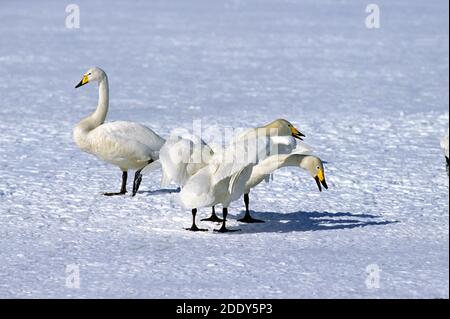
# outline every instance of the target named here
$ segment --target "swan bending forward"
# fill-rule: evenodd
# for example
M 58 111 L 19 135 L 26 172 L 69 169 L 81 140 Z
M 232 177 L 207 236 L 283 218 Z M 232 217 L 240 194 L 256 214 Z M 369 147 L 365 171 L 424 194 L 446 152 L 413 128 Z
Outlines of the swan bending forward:
M 283 154 L 271 156 L 254 166 L 250 177 L 246 183 L 244 194 L 244 201 L 246 212 L 244 219 L 249 218 L 254 219 L 250 217 L 249 204 L 249 196 L 250 190 L 259 185 L 264 180 L 268 180 L 271 174 L 272 174 L 277 170 L 283 167 L 297 167 L 307 171 L 314 179 L 320 192 L 322 192 L 322 185 L 325 189 L 329 189 L 325 177 L 325 173 L 323 163 L 320 158 L 310 154 L 309 152 L 303 153 L 303 149 L 300 153 Z M 253 222 L 259 222 L 255 218 Z
M 150 129 L 138 123 L 121 121 L 106 123 L 104 122 L 108 112 L 109 100 L 109 92 L 108 79 L 106 73 L 98 67 L 93 67 L 86 72 L 76 88 L 80 87 L 90 82 L 98 82 L 99 88 L 99 96 L 98 105 L 96 111 L 84 119 L 76 125 L 73 131 L 73 136 L 76 144 L 83 151 L 91 154 L 106 162 L 119 167 L 122 172 L 122 183 L 120 191 L 116 193 L 104 193 L 105 196 L 123 195 L 127 192 L 126 185 L 128 174 L 128 170 L 136 170 L 133 186 L 133 197 L 139 188 L 142 178 L 141 172 L 144 167 L 158 159 L 159 155 L 159 150 L 166 141 Z

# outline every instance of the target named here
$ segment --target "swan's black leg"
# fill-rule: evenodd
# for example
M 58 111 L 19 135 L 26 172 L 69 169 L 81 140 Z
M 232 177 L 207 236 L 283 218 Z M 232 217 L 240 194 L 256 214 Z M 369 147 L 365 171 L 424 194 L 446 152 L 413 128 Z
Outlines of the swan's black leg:
M 127 171 L 123 171 L 122 178 L 122 183 L 120 192 L 116 193 L 105 193 L 102 195 L 109 196 L 123 195 L 127 193 L 126 186 L 128 174 Z
M 128 191 L 126 189 L 128 173 L 127 171 L 124 171 L 122 175 L 122 182 L 121 189 L 120 193 L 123 194 L 124 194 Z
M 209 231 L 206 229 L 202 229 L 198 228 L 195 221 L 196 219 L 197 209 L 192 209 L 193 224 L 192 224 L 191 228 L 186 228 L 186 230 L 197 232 L 200 231 Z
M 135 176 L 133 183 L 133 189 L 132 196 L 134 197 L 138 191 L 142 180 L 142 175 L 141 173 L 142 171 L 145 167 L 136 171 Z M 151 160 L 149 160 L 147 165 L 152 163 L 153 162 L 152 158 Z
M 228 208 L 223 207 L 223 218 L 222 227 L 218 230 L 214 230 L 217 232 L 224 233 L 231 232 L 235 232 L 240 230 L 230 230 L 226 228 L 226 221 L 228 213 Z
M 215 206 L 213 206 L 212 209 L 212 213 L 210 217 L 208 218 L 202 219 L 201 221 L 217 222 L 221 222 L 224 220 L 220 218 L 216 215 L 215 210 Z
M 264 221 L 257 219 L 253 218 L 250 214 L 249 207 L 249 194 L 247 193 L 248 194 L 244 194 L 244 201 L 246 209 L 246 211 L 245 216 L 241 219 L 237 220 L 240 222 L 247 223 L 264 223 Z
M 142 179 L 142 175 L 141 173 L 142 169 L 136 171 L 134 180 L 133 185 L 133 189 L 132 196 L 134 197 L 139 189 Z

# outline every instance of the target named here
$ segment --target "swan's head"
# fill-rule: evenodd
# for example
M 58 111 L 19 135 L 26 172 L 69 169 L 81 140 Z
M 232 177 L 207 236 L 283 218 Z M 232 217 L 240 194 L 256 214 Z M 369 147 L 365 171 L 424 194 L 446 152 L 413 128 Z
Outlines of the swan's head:
M 91 68 L 83 75 L 82 80 L 74 87 L 76 88 L 80 87 L 90 82 L 99 82 L 105 78 L 106 74 L 101 68 L 97 67 L 92 67 L 94 68 Z
M 328 189 L 328 186 L 325 177 L 324 167 L 322 162 L 321 159 L 315 156 L 307 156 L 303 158 L 303 159 L 300 163 L 300 167 L 306 169 L 316 182 L 320 192 L 321 190 L 322 192 L 322 186 L 326 189 Z
M 284 119 L 278 119 L 266 125 L 266 128 L 273 129 L 277 129 L 279 137 L 280 136 L 292 136 L 297 139 L 302 140 L 306 136 L 302 133 L 288 121 Z

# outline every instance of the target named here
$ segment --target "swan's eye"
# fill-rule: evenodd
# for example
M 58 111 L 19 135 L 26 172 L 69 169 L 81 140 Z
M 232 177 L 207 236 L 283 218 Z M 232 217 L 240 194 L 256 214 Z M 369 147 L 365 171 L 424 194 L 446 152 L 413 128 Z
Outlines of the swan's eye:
M 90 74 L 92 73 L 88 73 L 88 76 L 92 75 Z

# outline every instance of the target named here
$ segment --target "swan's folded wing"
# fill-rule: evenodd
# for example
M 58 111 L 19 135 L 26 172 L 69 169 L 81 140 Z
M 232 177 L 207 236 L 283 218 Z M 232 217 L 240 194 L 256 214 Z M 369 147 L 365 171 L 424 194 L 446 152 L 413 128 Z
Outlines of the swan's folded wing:
M 149 128 L 145 126 L 138 123 L 133 122 L 119 121 L 102 124 L 100 127 L 107 134 L 112 134 L 118 137 L 132 139 L 140 143 L 145 145 L 154 151 L 155 151 L 156 156 L 163 145 L 165 140 Z
M 212 178 L 211 184 L 216 185 L 220 183 L 224 180 L 230 178 L 235 174 L 236 174 L 250 164 L 254 164 L 256 161 L 256 154 L 253 154 L 247 151 L 246 146 L 242 143 L 234 143 L 226 148 L 216 152 L 210 162 L 208 166 L 210 174 Z
M 91 138 L 94 142 L 91 146 L 92 153 L 99 157 L 101 159 L 105 161 L 121 167 L 129 167 L 130 163 L 137 163 L 137 168 L 146 166 L 150 160 L 157 158 L 158 152 L 154 150 L 147 145 L 141 143 L 132 137 L 125 137 L 115 131 L 108 132 L 107 130 L 101 129 L 96 129 L 91 132 Z
M 237 172 L 249 164 L 256 164 L 271 156 L 291 153 L 296 148 L 297 144 L 294 138 L 290 136 L 259 136 L 261 137 L 250 139 L 245 139 L 237 142 L 233 142 L 220 152 L 215 155 L 212 161 L 218 164 L 226 164 L 229 170 L 228 172 L 229 176 Z

